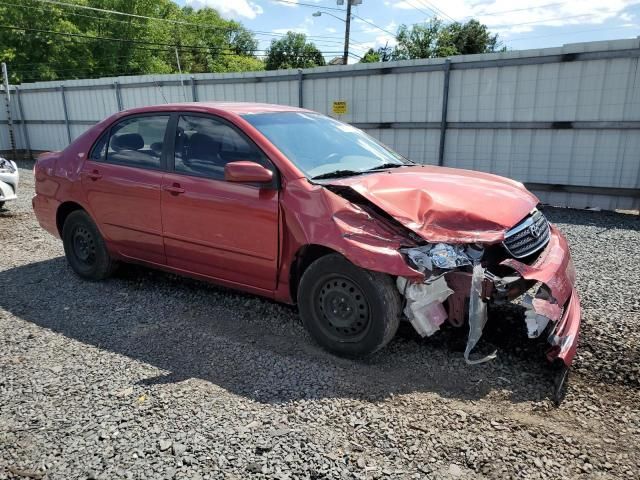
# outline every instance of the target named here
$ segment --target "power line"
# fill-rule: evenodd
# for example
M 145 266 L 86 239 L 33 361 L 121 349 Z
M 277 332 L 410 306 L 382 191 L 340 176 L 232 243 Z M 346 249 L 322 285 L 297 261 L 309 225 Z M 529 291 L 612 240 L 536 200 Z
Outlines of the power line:
M 88 6 L 89 5 L 83 5 L 64 2 L 56 0 L 37 0 L 37 1 L 56 5 L 80 9 L 90 10 L 103 13 L 125 16 L 140 19 L 163 21 L 174 24 L 192 26 L 203 26 L 208 27 L 205 25 L 196 23 L 170 19 L 166 18 L 154 17 L 111 10 Z M 226 30 L 223 28 L 210 26 L 209 28 L 214 28 L 218 30 Z M 227 27 L 228 30 L 231 27 Z
M 339 8 L 322 6 L 315 4 L 302 3 L 286 0 L 274 0 L 280 3 L 293 5 L 297 6 L 312 7 L 312 8 L 328 10 L 339 11 L 343 12 L 345 10 Z
M 168 43 L 144 41 L 144 40 L 118 38 L 116 37 L 108 37 L 87 35 L 79 33 L 61 32 L 51 30 L 37 29 L 26 27 L 7 25 L 0 25 L 0 29 L 19 30 L 40 33 L 44 33 L 65 36 L 80 38 L 97 40 L 114 41 L 120 42 L 162 46 L 169 47 L 189 48 L 207 50 L 221 50 L 224 48 L 201 45 L 184 45 Z M 263 49 L 256 49 L 255 52 L 264 51 L 267 51 Z M 232 49 L 232 47 L 226 47 L 223 49 Z M 239 54 L 233 53 L 233 55 L 241 55 Z M 324 52 L 327 53 L 336 53 L 334 52 Z
M 446 17 L 452 21 L 452 22 L 456 23 L 457 21 L 443 11 L 426 1 L 424 2 L 428 5 L 424 5 L 421 0 L 415 0 L 419 5 L 414 4 L 412 0 L 406 0 L 406 3 L 416 10 L 426 15 L 431 17 L 438 16 Z M 426 11 L 419 7 L 429 8 L 429 12 Z
M 540 23 L 557 21 L 562 20 L 567 20 L 577 18 L 586 17 L 590 17 L 596 15 L 600 15 L 597 13 L 588 13 L 582 14 L 569 16 L 550 18 L 535 20 L 526 22 L 516 23 L 498 24 L 493 26 L 492 28 L 499 27 L 510 27 Z
M 483 13 L 484 12 L 475 13 L 474 15 L 470 15 L 463 18 L 471 18 L 483 16 L 492 16 L 501 15 L 507 13 L 513 13 L 517 12 L 534 10 L 554 6 L 562 5 L 567 2 L 556 2 L 552 3 L 524 8 L 509 10 L 500 11 Z
M 396 34 L 387 30 L 372 22 L 367 20 L 364 18 L 358 15 L 354 14 L 352 14 L 353 16 L 370 25 L 382 31 L 395 37 Z
M 432 16 L 437 15 L 435 11 L 431 10 L 430 12 L 423 10 L 412 2 L 411 0 L 406 0 L 406 3 L 416 10 L 428 16 Z
M 274 37 L 284 37 L 286 34 L 256 30 L 252 30 L 241 27 L 236 27 L 232 26 L 224 27 L 208 25 L 200 23 L 156 17 L 134 14 L 113 10 L 104 9 L 85 5 L 75 4 L 54 0 L 35 0 L 40 2 L 72 8 L 89 10 L 109 14 L 124 16 L 133 18 L 167 22 L 174 24 L 186 26 L 192 26 L 217 31 L 235 32 L 241 30 L 258 35 Z M 342 42 L 339 38 L 334 36 L 318 35 L 313 36 L 309 35 L 308 38 L 315 38 L 336 40 L 336 44 Z M 118 21 L 118 20 L 100 17 L 84 16 L 86 17 L 109 21 Z M 22 5 L 12 4 L 16 6 L 26 8 L 38 8 Z M 71 15 L 81 15 L 79 14 L 70 12 Z M 328 9 L 331 7 L 317 7 Z
M 428 1 L 426 0 L 416 0 L 419 4 L 425 6 L 438 15 L 438 13 L 443 16 L 446 17 L 452 21 L 452 22 L 457 23 L 457 21 L 441 9 L 437 7 Z
M 543 35 L 523 37 L 517 37 L 519 38 L 504 40 L 507 42 L 515 42 L 532 39 L 545 38 L 551 37 L 568 35 L 584 33 L 588 33 L 598 31 L 618 30 L 632 28 L 628 26 L 619 26 L 617 27 L 609 27 L 592 29 L 575 31 L 567 32 L 556 33 Z
M 337 11 L 344 12 L 344 9 L 337 8 L 333 7 L 329 7 L 313 4 L 302 3 L 294 2 L 287 0 L 274 0 L 280 3 L 284 3 L 293 5 L 297 5 L 307 7 L 311 7 L 317 9 L 332 10 Z M 395 36 L 395 34 L 390 32 L 379 26 L 359 16 L 352 12 L 352 16 L 358 18 L 366 23 L 367 23 L 384 32 Z M 357 42 L 360 43 L 365 43 L 363 42 Z M 41 0 L 39 1 L 45 1 Z
M 77 33 L 65 32 L 60 32 L 51 30 L 37 29 L 27 27 L 23 27 L 7 25 L 0 25 L 1 29 L 17 30 L 58 35 L 65 36 L 88 39 L 110 41 L 151 45 L 159 45 L 169 47 L 176 47 L 181 45 L 156 42 L 152 42 L 141 40 L 116 38 L 110 37 L 94 36 Z M 191 48 L 195 48 L 207 50 L 215 50 L 215 47 L 201 46 L 193 45 L 195 46 L 185 46 Z

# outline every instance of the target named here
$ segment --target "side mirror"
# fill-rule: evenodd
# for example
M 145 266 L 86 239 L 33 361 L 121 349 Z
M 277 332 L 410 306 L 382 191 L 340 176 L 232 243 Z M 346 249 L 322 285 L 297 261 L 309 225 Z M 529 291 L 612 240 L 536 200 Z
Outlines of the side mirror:
M 225 180 L 230 182 L 253 183 L 267 183 L 272 181 L 273 177 L 273 172 L 258 163 L 250 161 L 234 161 L 226 164 L 224 170 L 224 176 Z

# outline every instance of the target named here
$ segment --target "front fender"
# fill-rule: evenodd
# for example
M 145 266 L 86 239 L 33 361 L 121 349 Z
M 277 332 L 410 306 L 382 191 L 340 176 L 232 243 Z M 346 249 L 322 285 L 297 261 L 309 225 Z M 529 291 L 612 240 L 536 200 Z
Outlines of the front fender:
M 392 275 L 422 280 L 423 274 L 409 266 L 399 250 L 402 246 L 411 246 L 416 243 L 409 237 L 404 235 L 400 229 L 385 219 L 370 212 L 321 186 L 302 184 L 307 181 L 303 179 L 289 183 L 283 187 L 281 194 L 282 242 L 281 262 L 276 297 L 287 302 L 293 301 L 287 293 L 292 264 L 301 248 L 308 245 L 320 246 L 339 253 L 359 267 Z

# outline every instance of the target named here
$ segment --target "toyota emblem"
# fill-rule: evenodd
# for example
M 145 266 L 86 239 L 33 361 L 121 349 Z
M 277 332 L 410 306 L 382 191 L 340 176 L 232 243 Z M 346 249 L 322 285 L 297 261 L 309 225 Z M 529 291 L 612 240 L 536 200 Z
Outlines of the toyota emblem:
M 541 233 L 539 228 L 537 224 L 532 224 L 529 228 L 530 233 L 534 238 L 538 238 L 539 237 Z

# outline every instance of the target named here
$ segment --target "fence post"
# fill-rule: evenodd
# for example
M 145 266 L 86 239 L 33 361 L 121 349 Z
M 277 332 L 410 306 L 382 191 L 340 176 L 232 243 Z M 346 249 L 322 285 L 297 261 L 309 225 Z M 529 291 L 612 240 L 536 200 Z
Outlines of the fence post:
M 64 114 L 65 120 L 65 124 L 67 132 L 68 142 L 70 144 L 72 140 L 70 125 L 68 115 L 68 114 L 65 91 L 64 89 L 64 85 L 61 85 L 60 88 Z
M 196 81 L 195 77 L 191 76 L 190 78 L 191 80 L 192 100 L 194 102 L 198 102 L 197 89 Z
M 449 89 L 450 71 L 451 61 L 447 58 L 444 65 L 443 99 L 442 104 L 442 112 L 440 130 L 440 137 L 438 157 L 438 166 L 444 166 L 445 141 L 446 137 L 447 121 L 448 103 Z
M 17 150 L 14 132 L 11 112 L 10 99 L 10 87 L 8 77 L 8 73 L 6 63 L 2 62 L 1 66 L 2 72 L 2 83 L 4 88 L 8 130 L 9 132 L 10 146 L 13 153 L 13 160 L 16 161 L 17 159 Z
M 17 102 L 18 111 L 20 118 L 24 140 L 25 140 L 26 154 L 25 159 L 33 160 L 32 154 L 29 135 L 28 128 L 26 121 L 24 117 L 23 110 L 20 93 L 20 90 L 16 85 L 15 90 L 15 94 Z
M 298 106 L 299 108 L 303 108 L 303 74 L 302 69 L 298 69 Z
M 122 99 L 121 95 L 120 86 L 118 81 L 114 81 L 115 94 L 116 98 L 118 111 L 122 111 L 123 109 Z

